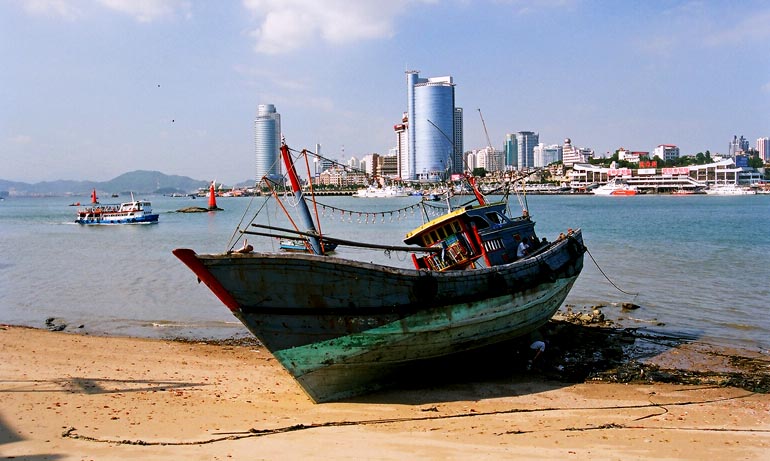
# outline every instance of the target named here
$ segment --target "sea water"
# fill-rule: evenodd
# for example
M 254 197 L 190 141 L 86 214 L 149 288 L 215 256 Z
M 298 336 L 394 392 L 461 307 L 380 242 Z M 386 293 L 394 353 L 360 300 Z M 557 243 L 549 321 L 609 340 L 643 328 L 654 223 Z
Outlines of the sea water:
M 589 252 L 585 256 L 584 269 L 564 305 L 580 309 L 603 304 L 605 314 L 635 328 L 649 328 L 719 344 L 762 350 L 770 349 L 770 284 L 768 274 L 770 247 L 770 196 L 743 196 L 739 197 L 646 195 L 629 197 L 599 197 L 587 195 L 527 196 L 526 202 L 540 236 L 552 240 L 569 228 L 581 228 Z M 207 206 L 206 199 L 149 196 L 155 211 L 161 213 L 158 225 L 83 226 L 74 223 L 76 207 L 70 206 L 73 197 L 9 198 L 0 202 L 0 323 L 44 327 L 48 317 L 67 324 L 67 330 L 86 333 L 171 338 L 223 338 L 248 335 L 245 329 L 170 251 L 184 247 L 203 253 L 224 252 L 239 227 L 261 231 L 248 225 L 251 214 L 265 203 L 265 197 L 218 198 L 219 212 L 180 213 L 176 210 L 191 206 Z M 319 198 L 322 232 L 341 239 L 403 246 L 403 235 L 426 219 L 417 198 L 367 199 L 340 196 Z M 338 256 L 410 268 L 410 254 L 340 246 Z M 262 209 L 260 222 L 277 227 L 291 227 L 279 209 Z M 258 250 L 278 251 L 277 239 L 247 236 Z M 641 308 L 622 312 L 621 303 L 634 303 Z M 520 204 L 514 198 L 509 205 L 516 214 Z M 289 211 L 296 203 L 286 200 Z

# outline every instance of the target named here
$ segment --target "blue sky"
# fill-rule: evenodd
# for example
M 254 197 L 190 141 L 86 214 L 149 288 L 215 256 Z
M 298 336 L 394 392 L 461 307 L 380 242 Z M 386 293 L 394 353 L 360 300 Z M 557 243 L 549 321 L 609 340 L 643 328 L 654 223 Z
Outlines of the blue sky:
M 620 148 L 650 152 L 659 144 L 677 144 L 684 155 L 707 150 L 724 153 L 733 135 L 745 135 L 753 146 L 759 136 L 770 136 L 770 5 L 767 1 L 715 2 L 692 1 L 470 0 L 250 0 L 226 2 L 186 0 L 5 0 L 0 3 L 0 178 L 28 182 L 64 179 L 105 181 L 136 168 L 232 183 L 254 178 L 253 122 L 258 104 L 273 103 L 281 114 L 283 132 L 290 147 L 312 149 L 320 142 L 324 155 L 341 160 L 374 152 L 385 153 L 396 143 L 392 128 L 406 109 L 406 69 L 420 70 L 420 77 L 454 76 L 457 105 L 465 110 L 465 150 L 487 145 L 478 110 L 482 111 L 493 145 L 501 148 L 506 133 L 527 130 L 539 132 L 541 143 L 560 143 L 568 136 L 577 146 L 594 148 L 599 155 Z

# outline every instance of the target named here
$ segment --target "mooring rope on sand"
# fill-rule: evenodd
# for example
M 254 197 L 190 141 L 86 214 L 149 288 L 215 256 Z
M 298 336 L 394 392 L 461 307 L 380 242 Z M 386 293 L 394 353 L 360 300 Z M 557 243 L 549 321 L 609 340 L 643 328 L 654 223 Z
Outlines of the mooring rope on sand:
M 511 409 L 482 412 L 471 412 L 447 415 L 348 421 L 331 421 L 323 423 L 300 424 L 271 429 L 260 429 L 252 428 L 246 431 L 225 433 L 220 437 L 216 437 L 203 440 L 182 442 L 178 441 L 165 441 L 123 440 L 107 439 L 77 434 L 75 427 L 70 427 L 62 433 L 61 437 L 91 442 L 124 445 L 153 446 L 179 446 L 202 445 L 225 441 L 233 441 L 248 438 L 292 432 L 296 431 L 329 427 L 359 426 L 441 420 L 476 417 L 502 415 L 520 413 L 535 413 L 561 411 L 641 409 L 648 408 L 662 408 L 676 406 L 700 405 L 747 398 L 756 394 L 752 392 L 737 396 L 711 399 L 664 403 L 648 402 L 650 403 L 595 407 L 547 407 L 528 409 Z M 581 428 L 570 427 L 557 430 L 561 431 L 584 431 L 602 429 L 655 429 L 647 426 L 636 426 L 614 423 L 609 423 L 599 426 L 589 426 Z M 714 428 L 710 427 L 698 428 L 689 427 L 685 428 L 665 427 L 665 430 L 746 432 L 770 433 L 770 430 L 758 429 L 744 429 Z M 531 432 L 535 431 L 515 431 L 515 434 Z M 436 411 L 434 407 L 423 411 Z M 632 421 L 638 421 L 645 418 L 637 418 Z

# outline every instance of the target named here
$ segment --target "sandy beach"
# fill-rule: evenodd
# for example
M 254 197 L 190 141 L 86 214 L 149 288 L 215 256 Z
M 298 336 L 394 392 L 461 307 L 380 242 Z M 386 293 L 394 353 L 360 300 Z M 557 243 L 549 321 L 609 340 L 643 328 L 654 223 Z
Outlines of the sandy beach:
M 8 459 L 41 460 L 125 459 L 186 460 L 264 459 L 450 459 L 766 459 L 770 448 L 770 395 L 724 385 L 590 382 L 572 384 L 550 380 L 540 374 L 517 373 L 480 381 L 467 379 L 445 385 L 388 390 L 341 402 L 315 405 L 267 352 L 258 346 L 196 343 L 116 337 L 102 337 L 7 326 L 0 327 L 0 395 L 0 455 Z

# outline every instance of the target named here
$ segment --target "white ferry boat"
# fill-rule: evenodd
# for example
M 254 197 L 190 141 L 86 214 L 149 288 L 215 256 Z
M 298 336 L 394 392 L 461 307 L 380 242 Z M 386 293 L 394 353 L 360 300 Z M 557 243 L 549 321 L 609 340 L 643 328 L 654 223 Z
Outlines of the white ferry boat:
M 614 179 L 592 190 L 593 195 L 615 196 L 628 196 L 637 195 L 638 191 L 636 187 L 615 179 Z
M 132 193 L 132 201 L 118 204 L 103 204 L 93 203 L 89 206 L 78 209 L 77 214 L 76 223 L 86 225 L 132 224 L 150 224 L 157 223 L 159 218 L 159 214 L 153 213 L 151 203 L 145 200 L 135 200 Z
M 357 190 L 355 197 L 368 198 L 379 198 L 402 197 L 406 197 L 410 195 L 404 188 L 395 186 L 387 186 L 380 188 L 373 186 L 369 186 L 369 187 Z
M 742 186 L 732 183 L 727 183 L 725 184 L 716 184 L 712 185 L 705 190 L 706 194 L 711 195 L 733 196 L 734 195 L 756 195 L 756 190 L 749 187 Z

